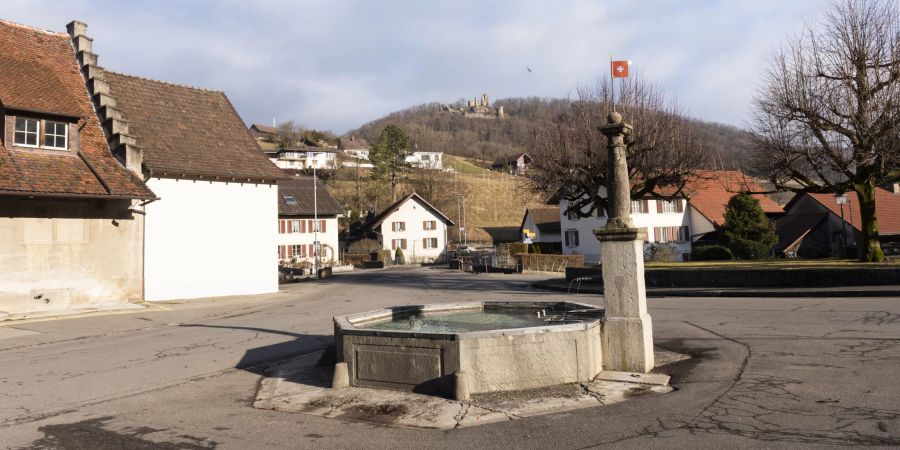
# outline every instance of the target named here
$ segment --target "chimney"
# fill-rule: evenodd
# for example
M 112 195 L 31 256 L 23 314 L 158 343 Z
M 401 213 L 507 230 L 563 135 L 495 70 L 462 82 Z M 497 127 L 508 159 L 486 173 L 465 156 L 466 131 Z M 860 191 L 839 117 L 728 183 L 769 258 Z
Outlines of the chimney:
M 83 22 L 75 20 L 66 25 L 66 29 L 72 40 L 78 62 L 96 110 L 99 119 L 104 128 L 109 146 L 114 156 L 129 170 L 142 177 L 142 168 L 143 156 L 142 149 L 136 145 L 136 140 L 129 132 L 128 122 L 124 118 L 122 112 L 116 108 L 115 100 L 111 97 L 103 68 L 98 65 L 98 56 L 92 52 L 92 39 L 86 35 L 87 25 Z
M 485 92 L 485 94 L 482 94 L 482 104 L 485 106 L 489 106 L 488 96 Z

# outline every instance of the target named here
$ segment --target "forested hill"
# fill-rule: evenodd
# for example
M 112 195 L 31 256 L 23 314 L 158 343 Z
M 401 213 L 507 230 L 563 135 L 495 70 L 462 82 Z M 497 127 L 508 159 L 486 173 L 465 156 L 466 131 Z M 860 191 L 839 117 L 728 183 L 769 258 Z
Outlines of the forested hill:
M 538 124 L 551 122 L 569 107 L 571 101 L 563 99 L 530 97 L 496 100 L 492 106 L 503 107 L 506 116 L 502 119 L 490 119 L 470 118 L 444 111 L 440 103 L 427 103 L 395 112 L 353 130 L 346 134 L 364 138 L 374 143 L 384 126 L 390 123 L 397 124 L 405 130 L 419 150 L 436 151 L 490 161 L 502 156 L 524 151 L 539 155 L 540 149 L 528 149 L 529 138 Z M 749 133 L 733 126 L 697 120 L 706 144 L 719 157 L 719 162 L 728 167 L 735 167 L 749 142 Z M 454 106 L 463 106 L 462 100 Z

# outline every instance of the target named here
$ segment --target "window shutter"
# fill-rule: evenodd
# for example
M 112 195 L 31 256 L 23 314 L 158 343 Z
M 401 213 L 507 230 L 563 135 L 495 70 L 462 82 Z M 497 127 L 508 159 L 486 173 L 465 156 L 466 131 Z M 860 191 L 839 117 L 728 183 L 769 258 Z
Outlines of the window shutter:
M 663 201 L 658 199 L 656 200 L 655 201 L 656 205 L 656 209 L 657 213 L 663 213 Z
M 578 230 L 575 230 L 573 234 L 574 240 L 574 246 L 578 246 L 579 244 L 579 234 Z
M 290 258 L 293 256 L 294 256 L 293 250 L 293 246 L 287 246 L 287 257 Z
M 279 259 L 285 259 L 285 251 L 284 246 L 278 246 L 278 251 Z
M 648 200 L 644 199 L 642 200 L 641 201 L 641 212 L 644 213 L 648 213 L 649 211 L 649 205 Z
M 683 203 L 680 199 L 676 199 L 675 202 L 676 207 L 675 210 L 677 213 L 681 213 L 684 212 L 684 207 Z
M 326 232 L 326 220 L 320 220 L 320 232 L 322 232 L 322 233 Z
M 279 232 L 280 234 L 284 234 L 285 232 L 285 221 L 280 219 L 279 222 Z

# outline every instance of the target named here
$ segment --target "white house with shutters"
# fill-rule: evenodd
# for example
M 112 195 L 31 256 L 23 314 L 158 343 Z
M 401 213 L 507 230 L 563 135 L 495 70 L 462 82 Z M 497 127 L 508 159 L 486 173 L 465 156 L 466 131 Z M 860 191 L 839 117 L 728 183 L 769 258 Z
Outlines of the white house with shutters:
M 653 244 L 665 244 L 673 247 L 680 260 L 687 260 L 691 251 L 691 227 L 690 214 L 686 213 L 689 207 L 687 200 L 683 198 L 668 200 L 646 198 L 631 201 L 631 217 L 636 227 L 646 229 L 645 251 Z M 585 262 L 598 262 L 600 258 L 600 244 L 592 230 L 606 226 L 607 217 L 603 211 L 595 212 L 589 217 L 579 217 L 576 213 L 568 211 L 569 201 L 562 199 L 560 203 L 560 227 L 562 235 L 562 246 L 563 254 L 570 255 L 576 254 L 585 256 Z
M 342 208 L 330 194 L 322 182 L 312 177 L 296 177 L 278 182 L 279 209 L 278 220 L 278 258 L 280 263 L 312 263 L 315 257 L 319 256 L 319 262 L 327 264 L 338 260 L 338 221 L 343 212 Z
M 446 260 L 448 226 L 454 225 L 453 221 L 417 194 L 413 193 L 404 197 L 377 215 L 366 221 L 354 235 L 354 237 L 375 239 L 381 243 L 383 249 L 395 252 L 398 248 L 402 250 L 407 263 L 420 262 L 432 262 Z

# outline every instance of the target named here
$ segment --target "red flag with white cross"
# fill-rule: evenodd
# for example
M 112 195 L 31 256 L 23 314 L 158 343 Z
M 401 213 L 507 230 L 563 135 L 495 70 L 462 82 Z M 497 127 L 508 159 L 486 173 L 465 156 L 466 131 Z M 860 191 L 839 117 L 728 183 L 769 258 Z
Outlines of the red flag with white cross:
M 618 61 L 611 61 L 611 74 L 612 78 L 627 78 L 629 74 L 629 67 L 632 61 L 624 60 L 620 60 Z

